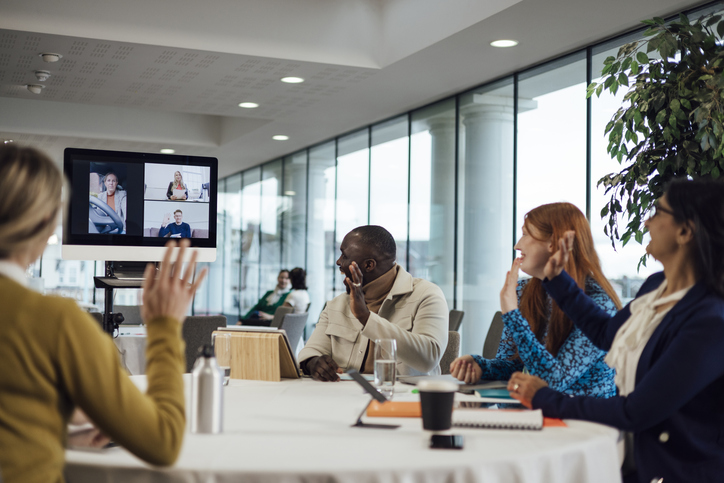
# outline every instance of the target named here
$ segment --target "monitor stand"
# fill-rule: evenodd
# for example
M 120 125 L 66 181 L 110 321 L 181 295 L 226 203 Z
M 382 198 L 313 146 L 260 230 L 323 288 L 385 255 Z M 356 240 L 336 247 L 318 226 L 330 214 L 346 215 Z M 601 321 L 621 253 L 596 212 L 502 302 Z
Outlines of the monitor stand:
M 105 297 L 104 312 L 102 320 L 102 329 L 106 332 L 113 336 L 119 325 L 125 320 L 121 313 L 113 313 L 113 290 L 119 288 L 141 288 L 144 274 L 147 262 L 123 262 L 105 261 L 105 277 L 94 277 L 95 287 L 105 289 Z

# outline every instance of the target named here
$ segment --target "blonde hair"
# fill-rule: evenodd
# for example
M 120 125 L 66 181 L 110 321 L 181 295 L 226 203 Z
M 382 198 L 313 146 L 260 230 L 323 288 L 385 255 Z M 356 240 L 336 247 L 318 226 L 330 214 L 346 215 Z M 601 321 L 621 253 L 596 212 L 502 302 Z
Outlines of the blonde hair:
M 183 176 L 181 172 L 176 170 L 174 174 L 173 189 L 179 189 L 179 187 L 184 188 L 186 188 L 183 180 Z M 176 182 L 175 175 L 177 173 L 178 173 L 180 178 L 180 182 Z
M 3 144 L 0 148 L 0 259 L 8 258 L 29 245 L 33 245 L 41 240 L 47 240 L 54 230 L 59 212 L 62 206 L 62 192 L 64 178 L 60 170 L 48 156 L 34 148 Z

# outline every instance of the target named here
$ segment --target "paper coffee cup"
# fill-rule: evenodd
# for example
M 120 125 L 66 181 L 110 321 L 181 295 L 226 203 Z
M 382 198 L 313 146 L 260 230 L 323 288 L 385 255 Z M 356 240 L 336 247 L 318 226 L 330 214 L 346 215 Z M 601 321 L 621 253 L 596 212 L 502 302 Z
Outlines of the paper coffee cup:
M 420 395 L 422 414 L 422 419 L 423 429 L 433 431 L 443 431 L 451 428 L 453 404 L 455 392 L 459 389 L 458 385 L 449 381 L 426 380 L 418 382 L 417 387 Z

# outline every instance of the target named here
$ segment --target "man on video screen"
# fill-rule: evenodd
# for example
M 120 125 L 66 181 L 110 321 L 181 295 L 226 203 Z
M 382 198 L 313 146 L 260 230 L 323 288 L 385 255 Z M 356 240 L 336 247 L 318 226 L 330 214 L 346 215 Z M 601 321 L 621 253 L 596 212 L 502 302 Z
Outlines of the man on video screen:
M 171 224 L 171 214 L 167 213 L 164 218 L 163 222 L 158 235 L 160 237 L 183 238 L 191 238 L 191 229 L 189 224 L 183 222 L 183 212 L 178 208 L 173 215 L 175 222 Z

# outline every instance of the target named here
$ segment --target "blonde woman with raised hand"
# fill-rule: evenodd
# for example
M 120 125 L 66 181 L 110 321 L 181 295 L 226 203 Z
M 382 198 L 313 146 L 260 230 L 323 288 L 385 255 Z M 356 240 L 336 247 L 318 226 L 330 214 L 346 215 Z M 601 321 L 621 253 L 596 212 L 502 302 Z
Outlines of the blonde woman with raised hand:
M 58 203 L 64 183 L 62 173 L 47 156 L 32 148 L 7 145 L 0 147 L 0 300 L 3 313 L 0 322 L 0 470 L 3 483 L 62 482 L 67 425 L 75 409 L 81 409 L 101 432 L 143 460 L 155 465 L 171 465 L 179 455 L 185 429 L 184 393 L 182 375 L 185 363 L 181 325 L 195 292 L 205 275 L 205 270 L 194 280 L 196 252 L 182 275 L 181 264 L 171 262 L 175 241 L 170 241 L 159 272 L 150 264 L 145 273 L 142 315 L 147 325 L 148 340 L 146 353 L 148 388 L 146 394 L 141 393 L 121 367 L 116 349 L 111 339 L 90 316 L 79 308 L 73 300 L 36 293 L 27 287 L 26 270 L 43 252 L 49 237 L 54 231 L 62 204 Z M 176 259 L 181 260 L 189 243 L 182 240 Z

